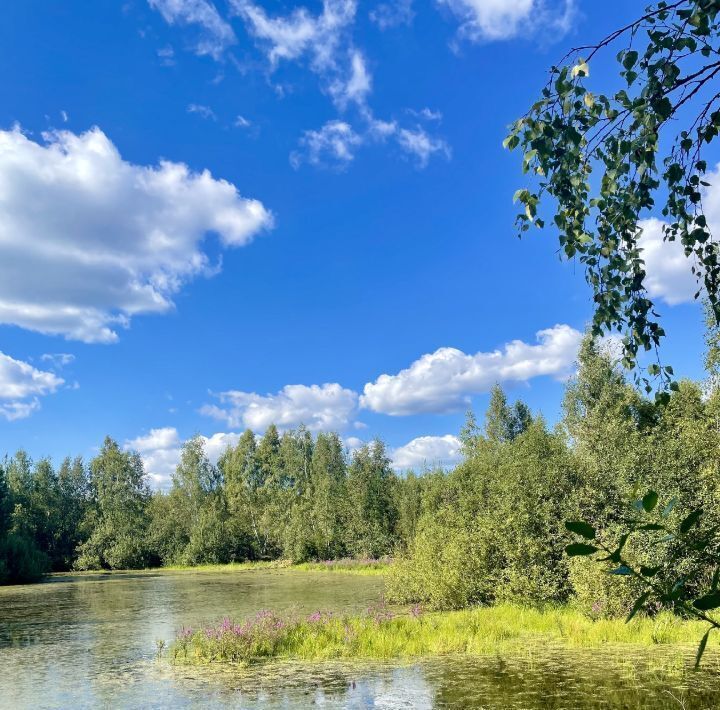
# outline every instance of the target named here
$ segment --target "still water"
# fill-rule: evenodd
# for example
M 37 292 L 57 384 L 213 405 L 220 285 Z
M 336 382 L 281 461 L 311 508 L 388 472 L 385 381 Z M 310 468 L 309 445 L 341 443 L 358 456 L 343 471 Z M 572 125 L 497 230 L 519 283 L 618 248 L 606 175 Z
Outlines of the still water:
M 259 708 L 489 708 L 547 709 L 634 708 L 720 708 L 720 662 L 712 657 L 699 674 L 687 671 L 693 649 L 689 649 L 685 660 L 664 649 L 611 648 L 578 652 L 539 644 L 517 657 L 454 658 L 428 659 L 418 663 L 271 663 L 250 669 L 174 666 L 155 658 L 156 640 L 170 640 L 181 626 L 215 622 L 226 614 L 239 619 L 260 609 L 360 611 L 378 600 L 382 592 L 382 578 L 339 574 L 274 570 L 227 573 L 169 573 L 63 577 L 38 585 L 0 588 L 0 708 L 180 708 L 184 707 Z

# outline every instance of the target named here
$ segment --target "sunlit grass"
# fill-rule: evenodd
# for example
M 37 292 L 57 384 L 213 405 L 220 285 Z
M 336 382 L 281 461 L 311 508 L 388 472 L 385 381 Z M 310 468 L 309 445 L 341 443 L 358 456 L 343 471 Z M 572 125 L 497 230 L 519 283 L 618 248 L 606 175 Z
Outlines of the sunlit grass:
M 365 559 L 343 558 L 345 559 L 332 560 L 317 562 L 308 562 L 294 565 L 293 569 L 309 571 L 331 572 L 357 574 L 364 575 L 382 575 L 386 573 L 391 566 L 393 561 L 391 558 L 373 559 L 363 558 Z
M 643 646 L 680 646 L 697 643 L 705 629 L 702 624 L 682 620 L 666 611 L 653 618 L 638 618 L 627 624 L 621 619 L 593 620 L 567 607 L 535 609 L 509 605 L 500 605 L 453 612 L 422 613 L 418 608 L 399 614 L 381 606 L 369 610 L 365 614 L 353 616 L 317 613 L 306 617 L 279 616 L 270 612 L 261 612 L 255 617 L 240 623 L 225 620 L 220 625 L 199 630 L 183 629 L 170 648 L 170 655 L 175 661 L 204 663 L 222 661 L 250 663 L 265 658 L 273 658 L 316 661 L 334 659 L 400 659 L 453 654 L 474 656 L 504 653 L 522 653 L 541 644 L 555 644 L 570 648 L 588 648 L 628 644 Z M 709 647 L 717 647 L 718 641 L 713 639 Z
M 348 558 L 344 559 L 294 564 L 289 560 L 251 561 L 216 564 L 184 565 L 179 564 L 132 570 L 93 570 L 56 573 L 50 576 L 65 577 L 69 574 L 73 576 L 79 575 L 86 576 L 92 575 L 123 574 L 150 574 L 184 572 L 201 573 L 205 572 L 214 573 L 237 572 L 256 570 L 273 570 L 277 569 L 318 572 L 332 572 L 365 575 L 381 575 L 386 573 L 392 563 L 392 559 L 386 558 L 380 560 L 372 559 L 359 559 Z

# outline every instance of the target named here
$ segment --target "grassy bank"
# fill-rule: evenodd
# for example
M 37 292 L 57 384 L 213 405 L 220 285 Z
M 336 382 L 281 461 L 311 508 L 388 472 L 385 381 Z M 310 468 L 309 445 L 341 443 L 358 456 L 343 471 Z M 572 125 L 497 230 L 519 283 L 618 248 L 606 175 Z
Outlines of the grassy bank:
M 140 569 L 114 570 L 97 570 L 77 571 L 53 573 L 49 577 L 63 577 L 80 575 L 147 574 L 186 572 L 193 573 L 200 573 L 204 572 L 215 573 L 235 572 L 259 570 L 274 570 L 278 569 L 302 571 L 327 572 L 367 575 L 381 575 L 386 573 L 392 563 L 390 559 L 375 560 L 371 559 L 341 559 L 325 561 L 294 564 L 289 560 L 251 561 L 233 563 L 192 565 L 171 565 Z
M 219 626 L 197 629 L 182 629 L 168 651 L 174 661 L 195 663 L 232 662 L 251 663 L 270 658 L 302 660 L 355 659 L 400 659 L 451 654 L 480 655 L 517 652 L 539 643 L 564 645 L 569 648 L 585 648 L 624 644 L 648 646 L 696 644 L 704 631 L 704 625 L 683 621 L 666 612 L 654 618 L 639 618 L 626 625 L 622 619 L 594 621 L 569 608 L 532 609 L 509 605 L 452 612 L 424 613 L 416 607 L 399 615 L 382 606 L 371 608 L 363 615 L 343 616 L 317 612 L 307 617 L 281 616 L 268 611 L 260 612 L 254 617 L 238 623 L 226 618 Z M 719 642 L 712 637 L 708 648 L 717 648 Z
M 327 572 L 345 573 L 367 575 L 383 575 L 388 571 L 393 562 L 391 558 L 375 559 L 355 559 L 347 558 L 345 559 L 331 560 L 319 562 L 310 562 L 298 564 L 293 566 L 294 569 L 310 571 Z

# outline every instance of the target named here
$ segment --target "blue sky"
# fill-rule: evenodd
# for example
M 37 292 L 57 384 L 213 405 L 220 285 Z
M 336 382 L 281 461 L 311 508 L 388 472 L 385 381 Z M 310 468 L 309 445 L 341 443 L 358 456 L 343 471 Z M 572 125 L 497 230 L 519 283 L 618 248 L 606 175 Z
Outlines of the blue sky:
M 214 456 L 248 424 L 261 433 L 268 422 L 339 431 L 351 448 L 378 435 L 386 440 L 399 467 L 457 457 L 457 434 L 469 405 L 482 410 L 495 380 L 554 420 L 591 305 L 580 269 L 559 261 L 552 229 L 516 239 L 512 193 L 523 184 L 517 158 L 501 148 L 506 126 L 536 99 L 548 68 L 570 46 L 599 37 L 642 10 L 644 2 L 601 4 L 578 0 L 465 0 L 373 2 L 338 0 L 302 5 L 231 0 L 140 0 L 108 2 L 9 0 L 0 29 L 0 60 L 4 69 L 0 132 L 0 452 L 25 447 L 33 456 L 91 455 L 106 434 L 141 451 L 155 483 L 166 481 L 183 439 L 201 432 Z M 702 325 L 680 258 L 660 247 L 658 223 L 648 225 L 648 271 L 669 332 L 665 355 L 681 375 L 701 376 Z M 609 79 L 608 68 L 598 64 L 590 78 L 601 85 Z

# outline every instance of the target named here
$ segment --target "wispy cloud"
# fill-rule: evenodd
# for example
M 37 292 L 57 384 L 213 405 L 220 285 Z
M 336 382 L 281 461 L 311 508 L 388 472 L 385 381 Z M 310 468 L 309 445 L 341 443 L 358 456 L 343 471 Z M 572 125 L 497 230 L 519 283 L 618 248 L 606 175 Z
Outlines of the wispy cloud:
M 396 0 L 392 2 L 384 2 L 377 5 L 369 14 L 371 21 L 378 25 L 381 30 L 384 30 L 401 25 L 410 25 L 414 19 L 413 0 Z
M 202 117 L 202 118 L 214 121 L 217 121 L 217 117 L 213 109 L 208 106 L 200 104 L 192 103 L 187 106 L 187 112 L 192 114 L 196 114 Z
M 208 55 L 217 60 L 221 59 L 226 49 L 236 43 L 237 39 L 231 26 L 222 18 L 214 4 L 208 0 L 148 0 L 150 6 L 160 12 L 166 22 L 173 25 L 197 26 L 200 31 L 194 46 L 195 52 L 200 55 Z

